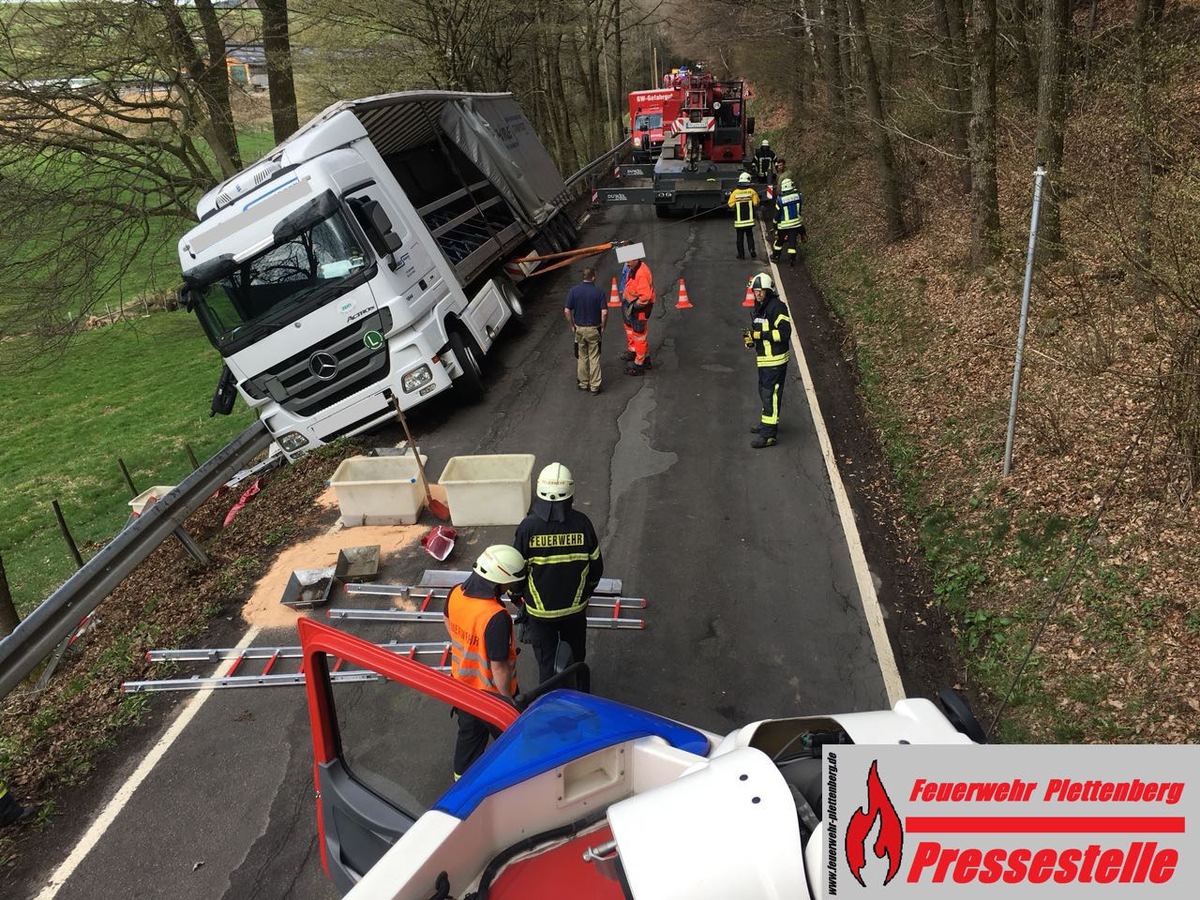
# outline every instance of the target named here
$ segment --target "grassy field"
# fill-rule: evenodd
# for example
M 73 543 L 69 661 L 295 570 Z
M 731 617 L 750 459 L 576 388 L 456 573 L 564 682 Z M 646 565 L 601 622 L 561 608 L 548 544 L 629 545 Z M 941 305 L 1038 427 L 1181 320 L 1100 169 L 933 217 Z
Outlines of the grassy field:
M 51 504 L 56 499 L 86 560 L 127 521 L 129 495 L 116 460 L 123 458 L 138 488 L 179 482 L 190 470 L 185 444 L 203 461 L 251 422 L 249 412 L 239 405 L 232 417 L 208 418 L 209 404 L 221 363 L 190 313 L 158 313 L 79 334 L 64 354 L 35 369 L 0 379 L 0 423 L 6 438 L 0 448 L 0 551 L 18 610 L 24 615 L 73 572 L 75 564 L 57 528 Z M 178 284 L 177 235 L 164 221 L 161 240 L 151 243 L 157 250 L 139 255 L 123 280 L 119 296 L 105 297 L 92 311 L 100 314 L 152 291 L 162 291 Z M 240 136 L 246 161 L 261 157 L 274 144 L 269 127 L 257 127 Z M 6 352 L 12 356 L 37 355 L 36 335 L 6 340 Z
M 180 312 L 158 314 L 83 333 L 55 365 L 4 380 L 7 388 L 0 397 L 0 421 L 6 436 L 0 447 L 0 551 L 18 609 L 25 614 L 74 571 L 74 562 L 58 530 L 50 504 L 57 499 L 85 560 L 118 531 L 127 520 L 129 494 L 116 460 L 123 459 L 138 489 L 179 482 L 191 470 L 184 446 L 188 444 L 202 462 L 253 421 L 249 411 L 239 404 L 233 416 L 209 418 L 209 402 L 221 364 L 192 315 Z

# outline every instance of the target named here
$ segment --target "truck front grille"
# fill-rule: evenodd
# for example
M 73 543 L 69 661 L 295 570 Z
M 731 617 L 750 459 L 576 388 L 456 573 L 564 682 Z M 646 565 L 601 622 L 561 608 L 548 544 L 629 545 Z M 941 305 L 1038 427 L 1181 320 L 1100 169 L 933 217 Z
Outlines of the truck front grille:
M 369 349 L 363 340 L 367 333 L 374 331 L 382 335 L 387 333 L 391 325 L 391 317 L 387 310 L 381 309 L 285 360 L 250 380 L 246 388 L 252 396 L 269 396 L 294 415 L 310 417 L 370 386 L 389 375 L 390 365 L 386 342 L 379 348 Z

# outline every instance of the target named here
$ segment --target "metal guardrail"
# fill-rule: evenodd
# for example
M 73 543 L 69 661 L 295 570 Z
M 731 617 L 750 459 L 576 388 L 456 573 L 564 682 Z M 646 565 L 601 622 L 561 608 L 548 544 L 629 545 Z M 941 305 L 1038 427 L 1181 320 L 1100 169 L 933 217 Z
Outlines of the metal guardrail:
M 621 143 L 594 159 L 578 171 L 563 181 L 568 190 L 577 182 L 603 167 L 612 166 L 614 158 L 620 158 L 629 145 L 631 138 L 627 137 Z
M 271 437 L 261 422 L 256 422 L 159 500 L 146 508 L 144 512 L 35 609 L 9 636 L 0 641 L 0 697 L 6 696 L 138 566 L 194 512 L 239 470 L 270 445 Z

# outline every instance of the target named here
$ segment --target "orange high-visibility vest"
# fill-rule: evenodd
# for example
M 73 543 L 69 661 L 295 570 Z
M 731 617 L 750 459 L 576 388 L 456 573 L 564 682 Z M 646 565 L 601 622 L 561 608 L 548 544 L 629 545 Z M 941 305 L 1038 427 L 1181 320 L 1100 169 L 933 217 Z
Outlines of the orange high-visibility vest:
M 453 589 L 447 602 L 447 617 L 452 645 L 451 673 L 454 678 L 478 689 L 500 694 L 486 650 L 485 631 L 489 622 L 497 612 L 507 612 L 501 603 L 493 598 L 477 598 L 465 594 L 460 584 Z M 510 636 L 508 661 L 513 667 L 507 696 L 513 696 L 517 693 L 515 643 Z
M 624 290 L 624 297 L 627 302 L 634 303 L 653 304 L 656 298 L 653 286 L 652 275 L 647 264 L 643 260 L 636 273 L 630 275 L 626 282 Z

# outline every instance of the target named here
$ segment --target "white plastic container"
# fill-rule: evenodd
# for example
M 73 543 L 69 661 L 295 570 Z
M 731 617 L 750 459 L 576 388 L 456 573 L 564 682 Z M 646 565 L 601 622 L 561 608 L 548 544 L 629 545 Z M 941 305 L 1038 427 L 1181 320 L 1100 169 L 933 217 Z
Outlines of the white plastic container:
M 481 525 L 517 525 L 528 512 L 532 496 L 531 479 L 535 456 L 530 454 L 458 456 L 449 459 L 438 482 L 445 488 L 453 526 Z
M 160 499 L 174 489 L 175 485 L 155 485 L 142 492 L 128 502 L 134 517 L 140 516 L 149 504 Z
M 342 526 L 415 524 L 424 504 L 424 492 L 420 482 L 416 462 L 413 457 L 390 456 L 372 457 L 361 456 L 346 459 L 338 467 L 330 481 L 338 500 Z M 421 455 L 422 465 L 427 457 Z

